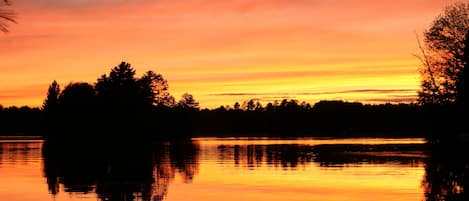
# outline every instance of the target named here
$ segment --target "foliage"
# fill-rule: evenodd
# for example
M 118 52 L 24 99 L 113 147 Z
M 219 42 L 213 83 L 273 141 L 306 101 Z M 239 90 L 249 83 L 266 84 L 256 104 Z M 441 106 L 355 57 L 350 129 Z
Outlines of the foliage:
M 443 13 L 434 20 L 429 29 L 424 32 L 424 45 L 419 45 L 423 54 L 419 57 L 422 63 L 421 73 L 422 77 L 421 90 L 419 93 L 419 101 L 424 104 L 445 104 L 459 102 L 462 91 L 463 79 L 463 70 L 468 61 L 467 51 L 465 51 L 466 36 L 469 31 L 469 3 L 458 3 L 446 8 Z
M 188 93 L 184 93 L 178 103 L 178 107 L 180 108 L 187 109 L 199 109 L 199 103 L 194 99 L 193 95 L 192 95 Z
M 153 71 L 148 71 L 140 78 L 135 77 L 136 72 L 129 63 L 121 62 L 119 65 L 114 67 L 108 75 L 102 75 L 97 81 L 95 85 L 96 93 L 102 104 L 110 105 L 118 107 L 128 107 L 149 106 L 161 104 L 163 105 L 170 106 L 175 103 L 171 96 L 167 91 L 168 89 L 168 84 L 161 74 L 154 73 Z
M 72 83 L 68 84 L 60 94 L 59 99 L 59 101 L 61 108 L 79 109 L 88 108 L 92 106 L 96 102 L 95 100 L 96 96 L 95 91 L 93 86 L 87 83 L 82 82 L 80 83 Z
M 243 109 L 247 111 L 251 111 L 255 110 L 255 103 L 253 99 L 250 100 L 246 102 L 246 100 L 243 104 Z
M 240 105 L 237 101 L 234 105 L 234 109 L 237 110 L 241 109 L 240 108 Z
M 172 107 L 176 106 L 176 101 L 174 97 L 168 92 L 162 92 L 162 93 L 158 95 L 156 101 L 156 105 L 160 107 Z
M 135 71 L 130 64 L 122 61 L 119 65 L 111 69 L 109 76 L 103 75 L 100 77 L 95 85 L 96 94 L 100 99 L 102 101 L 101 104 L 116 106 L 121 107 L 130 107 L 134 106 L 139 103 L 139 87 L 137 84 L 137 80 L 135 77 Z
M 172 107 L 175 103 L 174 97 L 171 96 L 167 91 L 169 87 L 167 80 L 163 78 L 162 74 L 157 74 L 152 71 L 147 71 L 138 81 L 141 88 L 141 94 L 146 104 L 153 104 L 163 106 Z

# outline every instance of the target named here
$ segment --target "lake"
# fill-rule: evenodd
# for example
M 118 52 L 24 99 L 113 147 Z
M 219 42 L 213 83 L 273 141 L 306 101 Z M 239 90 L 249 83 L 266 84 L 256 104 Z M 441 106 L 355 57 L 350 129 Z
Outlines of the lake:
M 0 140 L 0 199 L 13 201 L 34 200 L 75 200 L 79 201 L 98 200 L 163 200 L 167 201 L 188 200 L 213 200 L 234 201 L 247 200 L 266 201 L 287 200 L 291 201 L 382 200 L 418 201 L 423 200 L 466 200 L 467 176 L 469 166 L 466 157 L 457 160 L 453 150 L 451 155 L 444 155 L 450 151 L 439 151 L 426 143 L 425 139 L 377 139 L 367 138 L 345 139 L 310 138 L 284 139 L 260 138 L 195 138 L 187 141 L 135 144 L 117 144 L 113 143 L 93 144 L 55 145 L 39 140 Z

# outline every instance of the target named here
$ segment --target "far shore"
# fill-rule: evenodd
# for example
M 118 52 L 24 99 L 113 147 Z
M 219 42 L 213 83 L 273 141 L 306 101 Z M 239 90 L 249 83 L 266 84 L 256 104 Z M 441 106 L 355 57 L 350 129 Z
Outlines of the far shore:
M 23 136 L 19 135 L 17 136 L 0 136 L 0 140 L 43 140 L 43 137 L 41 136 Z

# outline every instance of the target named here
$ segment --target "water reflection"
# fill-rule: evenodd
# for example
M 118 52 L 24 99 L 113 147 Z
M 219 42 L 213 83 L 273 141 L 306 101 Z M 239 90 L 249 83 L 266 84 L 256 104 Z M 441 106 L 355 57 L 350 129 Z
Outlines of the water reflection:
M 425 194 L 427 201 L 446 201 L 444 200 L 458 201 L 469 200 L 468 190 L 469 192 L 469 159 L 467 155 L 469 148 L 467 145 L 454 144 L 449 146 L 433 145 L 429 151 L 430 153 L 429 157 L 426 162 L 425 172 L 426 172 L 423 183 Z
M 102 146 L 97 146 L 63 145 L 51 144 L 46 142 L 43 147 L 44 169 L 44 174 L 47 180 L 48 189 L 52 195 L 58 194 L 61 188 L 68 193 L 88 193 L 95 192 L 100 200 L 163 200 L 167 193 L 168 186 L 178 172 L 183 177 L 185 182 L 190 182 L 198 169 L 198 155 L 199 149 L 197 144 L 190 142 L 147 144 L 137 144 L 133 145 L 125 144 L 114 144 Z
M 383 164 L 403 166 L 418 167 L 424 165 L 424 159 L 427 157 L 425 144 L 388 144 L 376 145 L 354 144 L 345 144 L 343 145 L 319 145 L 314 147 L 314 149 L 316 156 L 314 161 L 325 167 L 343 167 L 361 164 Z
M 252 169 L 264 165 L 292 169 L 296 169 L 297 166 L 304 166 L 314 162 L 325 167 L 343 167 L 351 165 L 368 164 L 391 164 L 406 165 L 414 167 L 423 166 L 426 155 L 426 144 L 374 144 L 370 145 L 362 144 L 324 144 L 316 145 L 294 144 L 264 144 L 262 145 L 220 145 L 217 147 L 218 153 L 218 161 L 222 164 L 231 162 L 236 166 L 243 166 Z
M 336 195 L 336 190 L 343 189 L 344 194 L 363 198 L 364 194 L 383 200 L 400 197 L 404 200 L 423 200 L 432 201 L 455 200 L 468 200 L 467 191 L 468 187 L 469 160 L 465 155 L 469 149 L 463 145 L 439 146 L 417 143 L 382 143 L 363 144 L 343 143 L 335 144 L 330 141 L 326 143 L 304 143 L 300 140 L 283 143 L 276 142 L 271 144 L 266 140 L 261 143 L 254 143 L 243 140 L 239 143 L 233 142 L 226 143 L 222 140 L 217 144 L 212 138 L 209 144 L 200 139 L 193 141 L 137 144 L 105 144 L 94 145 L 52 144 L 45 142 L 22 142 L 0 141 L 0 176 L 0 183 L 6 184 L 16 180 L 21 183 L 28 180 L 16 178 L 22 174 L 32 175 L 25 171 L 24 167 L 41 169 L 47 185 L 27 183 L 16 186 L 28 185 L 28 189 L 47 189 L 52 196 L 44 199 L 45 194 L 37 195 L 42 200 L 52 199 L 62 194 L 73 195 L 74 200 L 149 200 L 180 200 L 180 194 L 198 195 L 196 191 L 202 191 L 203 200 L 218 200 L 227 196 L 223 192 L 233 190 L 234 185 L 256 183 L 252 185 L 242 186 L 241 190 L 250 193 L 259 193 L 259 200 L 270 200 L 274 197 L 263 198 L 262 190 L 250 189 L 246 187 L 263 189 L 279 197 L 290 197 L 281 193 L 290 191 L 307 195 L 311 193 L 323 196 L 320 200 L 334 200 L 326 196 Z M 210 187 L 207 191 L 219 193 L 220 197 L 205 199 L 208 194 L 202 189 Z M 363 191 L 360 185 L 374 188 Z M 416 184 L 415 188 L 410 188 L 409 182 Z M 385 193 L 392 197 L 376 196 Z M 192 183 L 182 188 L 181 183 Z M 230 186 L 224 186 L 227 181 L 232 182 Z M 175 196 L 171 198 L 168 194 L 171 186 L 171 194 Z M 0 198 L 5 198 L 0 189 Z M 16 177 L 6 177 L 12 173 Z M 323 189 L 334 189 L 327 192 Z M 415 171 L 409 176 L 410 170 Z M 62 200 L 64 196 L 56 198 Z
M 4 140 L 0 140 L 0 169 L 4 163 L 13 164 L 28 164 L 32 160 L 39 161 L 41 152 L 40 153 L 41 145 L 41 141 L 22 141 L 10 140 L 8 141 Z
M 305 166 L 310 163 L 315 163 L 327 168 L 344 168 L 353 166 L 368 165 L 374 165 L 381 164 L 398 168 L 404 166 L 416 167 L 425 166 L 425 173 L 422 184 L 426 201 L 460 201 L 469 199 L 467 192 L 469 188 L 469 158 L 464 155 L 469 152 L 469 147 L 463 144 L 439 145 L 423 144 L 419 143 L 413 144 L 332 144 L 307 145 L 301 144 L 271 144 L 253 145 L 249 143 L 245 143 L 245 145 L 229 145 L 220 145 L 217 147 L 218 151 L 218 161 L 222 164 L 227 163 L 231 163 L 238 167 L 244 167 L 252 170 L 263 166 L 264 165 L 276 167 L 280 167 L 286 170 L 294 170 L 299 166 Z

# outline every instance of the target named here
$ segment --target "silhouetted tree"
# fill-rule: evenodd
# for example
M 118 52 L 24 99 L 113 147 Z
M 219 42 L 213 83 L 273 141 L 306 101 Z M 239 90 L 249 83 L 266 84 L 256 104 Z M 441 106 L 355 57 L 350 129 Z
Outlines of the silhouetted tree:
M 179 100 L 178 105 L 178 107 L 182 108 L 193 109 L 199 109 L 199 103 L 194 99 L 193 95 L 192 95 L 188 93 L 184 93 L 182 96 L 181 100 Z
M 87 83 L 69 83 L 60 94 L 58 101 L 60 103 L 60 107 L 63 109 L 72 109 L 76 110 L 78 109 L 89 108 L 95 104 L 96 100 L 95 101 L 96 96 L 95 91 L 93 86 Z
M 167 80 L 163 78 L 163 76 L 152 71 L 148 71 L 140 78 L 135 77 L 136 72 L 129 63 L 121 62 L 119 65 L 111 69 L 109 76 L 103 75 L 99 78 L 95 86 L 95 89 L 102 105 L 103 104 L 121 108 L 129 108 L 158 105 L 170 107 L 174 105 L 174 98 L 167 92 L 168 86 Z
M 60 87 L 58 83 L 54 80 L 49 86 L 46 98 L 43 104 L 43 110 L 46 112 L 48 112 L 56 110 L 59 104 L 59 101 L 58 101 L 60 93 Z
M 103 75 L 99 78 L 95 86 L 96 91 L 98 96 L 103 103 L 101 104 L 106 104 L 123 108 L 131 108 L 136 106 L 141 103 L 145 100 L 138 96 L 141 94 L 141 90 L 139 86 L 135 77 L 135 71 L 130 64 L 122 61 L 119 65 L 111 69 L 109 76 Z
M 281 110 L 286 112 L 291 111 L 295 111 L 299 109 L 299 105 L 297 100 L 292 100 L 294 99 L 290 100 L 285 99 L 283 100 L 282 100 L 279 106 L 278 106 Z
M 240 108 L 240 104 L 237 102 L 236 101 L 233 107 L 234 107 L 234 110 L 239 110 Z
M 156 100 L 156 104 L 157 106 L 172 107 L 176 105 L 176 101 L 174 97 L 169 93 L 168 92 L 164 92 L 158 96 Z
M 302 109 L 306 110 L 310 110 L 312 108 L 310 103 L 308 103 L 304 101 L 299 105 L 303 108 Z
M 147 71 L 138 81 L 141 88 L 142 92 L 143 99 L 146 104 L 152 104 L 168 106 L 172 106 L 174 104 L 174 100 L 171 104 L 171 95 L 167 92 L 168 86 L 167 80 L 163 78 L 162 74 L 157 74 L 152 71 Z
M 9 22 L 16 23 L 15 18 L 15 13 L 11 11 L 6 9 L 2 9 L 2 7 L 11 5 L 9 4 L 11 3 L 7 0 L 4 0 L 0 1 L 0 31 L 4 32 L 8 32 L 8 24 Z
M 419 93 L 419 102 L 426 104 L 442 104 L 458 102 L 462 92 L 463 82 L 463 69 L 467 62 L 467 56 L 464 52 L 466 35 L 469 31 L 469 3 L 457 3 L 446 8 L 442 14 L 435 19 L 429 29 L 424 32 L 424 47 L 419 44 L 423 55 L 419 57 L 422 63 L 421 73 L 422 77 L 421 90 Z
M 255 111 L 259 111 L 258 112 L 265 110 L 264 109 L 262 105 L 259 101 L 256 101 L 255 110 Z
M 269 112 L 273 112 L 274 111 L 274 107 L 273 103 L 269 102 L 269 104 L 268 102 L 265 108 L 266 111 Z
M 243 106 L 243 110 L 244 109 L 247 111 L 254 111 L 255 107 L 255 103 L 253 99 L 250 100 L 246 102 L 244 102 Z
M 219 107 L 214 110 L 220 112 L 225 112 L 228 110 L 225 108 L 226 107 L 222 105 L 220 106 Z
M 79 138 L 85 139 L 89 130 L 96 129 L 96 125 L 99 125 L 96 119 L 96 114 L 95 112 L 97 103 L 94 88 L 91 84 L 84 83 L 70 83 L 61 92 L 58 100 L 59 104 L 58 111 L 53 113 L 55 115 L 48 118 L 48 126 L 51 133 L 46 137 L 49 139 L 56 137 L 62 137 L 71 139 L 74 137 L 79 137 L 72 134 L 80 133 Z M 70 130 L 65 136 L 63 130 Z

